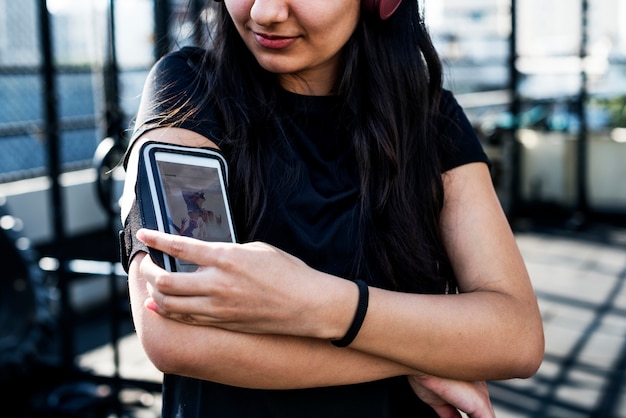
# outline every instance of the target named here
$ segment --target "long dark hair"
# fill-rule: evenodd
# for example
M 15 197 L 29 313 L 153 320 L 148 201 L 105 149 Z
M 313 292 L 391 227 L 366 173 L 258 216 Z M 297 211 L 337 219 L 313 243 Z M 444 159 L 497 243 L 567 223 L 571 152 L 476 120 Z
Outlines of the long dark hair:
M 441 65 L 426 29 L 416 0 L 405 0 L 391 19 L 382 21 L 373 16 L 364 15 L 343 51 L 344 69 L 338 78 L 335 91 L 343 103 L 342 118 L 352 138 L 360 178 L 359 239 L 358 243 L 359 253 L 355 259 L 355 274 L 361 277 L 381 273 L 388 288 L 417 292 L 442 293 L 449 285 L 448 263 L 439 234 L 439 218 L 443 197 L 439 150 L 442 146 L 436 123 L 442 84 Z M 249 141 L 251 134 L 263 127 L 280 131 L 280 121 L 276 111 L 277 78 L 260 67 L 241 39 L 223 4 L 218 4 L 213 37 L 203 64 L 207 70 L 203 82 L 208 84 L 207 104 L 217 108 L 227 137 L 221 145 L 227 148 L 233 164 L 231 184 L 234 206 L 241 208 L 245 231 L 237 231 L 245 239 L 253 239 L 258 221 L 266 208 L 262 140 Z M 366 266 L 376 263 L 372 270 Z

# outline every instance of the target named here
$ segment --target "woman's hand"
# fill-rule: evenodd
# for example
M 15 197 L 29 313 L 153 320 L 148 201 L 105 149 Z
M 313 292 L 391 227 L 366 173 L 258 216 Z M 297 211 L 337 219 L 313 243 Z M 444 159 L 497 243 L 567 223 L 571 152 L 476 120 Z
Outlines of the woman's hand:
M 494 418 L 495 414 L 490 400 L 487 385 L 484 381 L 480 382 L 467 382 L 436 377 L 423 374 L 408 376 L 409 382 L 413 390 L 419 398 L 433 408 L 440 418 L 454 418 L 461 417 L 459 410 L 465 413 L 471 418 Z
M 262 243 L 237 244 L 208 242 L 143 229 L 138 232 L 138 238 L 148 246 L 193 263 L 200 266 L 197 271 L 190 273 L 171 273 L 159 268 L 147 256 L 141 264 L 141 273 L 148 283 L 149 298 L 146 302 L 146 307 L 163 316 L 188 324 L 213 326 L 240 332 L 305 336 L 321 338 L 335 338 L 345 332 L 357 303 L 358 293 L 354 283 L 315 271 L 298 259 L 272 246 Z

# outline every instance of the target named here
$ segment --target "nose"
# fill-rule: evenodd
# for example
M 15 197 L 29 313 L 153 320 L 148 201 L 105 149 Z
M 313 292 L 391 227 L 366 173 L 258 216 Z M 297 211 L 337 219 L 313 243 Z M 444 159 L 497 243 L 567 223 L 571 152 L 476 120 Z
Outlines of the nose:
M 284 0 L 255 0 L 250 11 L 250 16 L 253 21 L 262 26 L 268 26 L 277 23 L 284 22 L 289 17 L 289 8 L 287 2 Z

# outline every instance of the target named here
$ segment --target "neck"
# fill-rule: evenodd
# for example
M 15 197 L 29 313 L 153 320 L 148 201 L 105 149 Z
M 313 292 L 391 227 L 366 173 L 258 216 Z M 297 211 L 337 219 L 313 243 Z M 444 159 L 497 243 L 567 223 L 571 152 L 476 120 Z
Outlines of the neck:
M 303 95 L 314 96 L 326 96 L 334 94 L 333 83 L 328 80 L 313 80 L 307 79 L 297 74 L 283 74 L 278 76 L 281 87 L 290 92 Z

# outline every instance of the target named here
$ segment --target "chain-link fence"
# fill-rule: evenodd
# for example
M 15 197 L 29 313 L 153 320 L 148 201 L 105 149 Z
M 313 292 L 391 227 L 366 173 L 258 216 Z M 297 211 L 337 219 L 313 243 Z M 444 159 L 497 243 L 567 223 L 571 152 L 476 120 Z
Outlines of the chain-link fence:
M 47 141 L 51 127 L 47 107 L 52 102 L 58 128 L 58 163 L 63 171 L 88 167 L 99 141 L 112 134 L 124 137 L 131 126 L 131 120 L 138 106 L 142 87 L 147 72 L 157 56 L 172 45 L 186 43 L 193 33 L 192 16 L 187 13 L 191 6 L 199 7 L 199 3 L 185 0 L 128 0 L 120 1 L 88 0 L 0 0 L 0 182 L 21 179 L 45 174 L 50 163 Z M 54 92 L 45 82 L 44 48 L 47 41 L 51 45 Z M 42 23 L 41 9 L 47 6 L 50 25 L 50 29 L 47 33 Z

